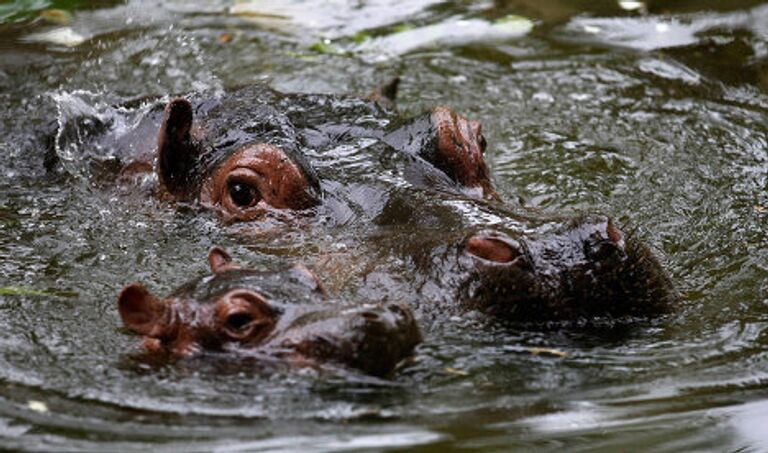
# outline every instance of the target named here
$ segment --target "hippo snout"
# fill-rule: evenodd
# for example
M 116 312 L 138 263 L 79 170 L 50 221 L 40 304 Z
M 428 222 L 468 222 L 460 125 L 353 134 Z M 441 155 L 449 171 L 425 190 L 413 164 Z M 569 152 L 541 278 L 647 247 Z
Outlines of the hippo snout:
M 585 226 L 587 230 L 584 235 L 584 253 L 586 258 L 591 261 L 598 263 L 614 259 L 622 259 L 626 257 L 626 246 L 625 235 L 621 230 L 616 227 L 611 219 L 606 219 L 605 221 L 592 224 Z
M 410 309 L 397 303 L 391 303 L 386 305 L 363 308 L 357 315 L 359 322 L 353 322 L 358 326 L 356 330 L 361 334 L 358 338 L 357 349 L 354 360 L 356 367 L 365 370 L 374 375 L 383 376 L 390 374 L 404 358 L 410 357 L 415 347 L 422 341 L 420 330 Z
M 468 277 L 461 287 L 459 295 L 465 305 L 487 311 L 512 320 L 528 322 L 556 320 L 589 319 L 600 317 L 642 317 L 667 312 L 678 295 L 661 265 L 648 248 L 635 238 L 619 229 L 609 217 L 595 215 L 574 219 L 556 228 L 540 234 L 512 233 L 497 231 L 484 231 L 470 235 L 464 242 L 462 252 L 471 259 L 466 262 L 469 270 Z
M 403 329 L 408 329 L 412 326 L 415 326 L 415 321 L 413 316 L 409 309 L 393 303 L 383 307 L 375 307 L 369 308 L 361 312 L 360 315 L 369 329 L 379 329 L 387 331 L 390 330 L 397 331 Z

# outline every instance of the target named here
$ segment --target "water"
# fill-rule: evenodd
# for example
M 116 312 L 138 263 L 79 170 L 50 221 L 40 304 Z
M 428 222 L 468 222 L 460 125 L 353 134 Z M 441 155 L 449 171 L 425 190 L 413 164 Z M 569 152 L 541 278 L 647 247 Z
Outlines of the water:
M 457 2 L 332 2 L 316 7 L 303 2 L 258 2 L 232 10 L 232 2 L 51 2 L 74 13 L 68 25 L 53 25 L 36 17 L 50 2 L 2 4 L 0 32 L 0 274 L 0 433 L 4 448 L 26 450 L 261 451 L 392 449 L 564 450 L 761 451 L 768 449 L 768 242 L 766 236 L 768 161 L 767 7 L 753 1 L 668 3 L 539 1 Z M 140 280 L 160 294 L 205 271 L 205 253 L 212 244 L 223 245 L 240 260 L 262 268 L 291 259 L 309 261 L 355 247 L 368 230 L 288 228 L 282 235 L 254 235 L 221 226 L 214 216 L 94 185 L 82 164 L 72 161 L 67 174 L 47 175 L 36 136 L 58 117 L 57 100 L 84 93 L 89 109 L 141 97 L 209 90 L 267 80 L 278 89 L 295 92 L 363 93 L 393 74 L 402 76 L 400 109 L 414 114 L 435 105 L 447 105 L 483 123 L 494 180 L 504 198 L 550 211 L 600 210 L 635 228 L 656 249 L 685 297 L 677 314 L 613 334 L 572 331 L 521 331 L 488 324 L 471 314 L 432 321 L 414 364 L 389 382 L 341 372 L 264 370 L 210 357 L 175 363 L 148 363 L 136 358 L 139 340 L 121 329 L 114 300 L 122 285 Z M 450 36 L 410 47 L 392 36 L 422 27 L 439 34 L 459 20 L 481 21 L 487 28 L 514 14 L 518 30 L 532 30 L 486 41 L 470 33 L 463 43 Z M 365 295 L 408 299 L 403 282 L 371 282 Z M 354 150 L 338 149 L 333 157 L 360 171 Z M 530 354 L 530 347 L 556 348 L 568 357 Z M 67 26 L 64 43 L 39 34 Z M 340 275 L 324 275 L 334 286 L 345 287 Z M 387 267 L 406 266 L 393 257 Z M 363 272 L 352 262 L 351 276 Z

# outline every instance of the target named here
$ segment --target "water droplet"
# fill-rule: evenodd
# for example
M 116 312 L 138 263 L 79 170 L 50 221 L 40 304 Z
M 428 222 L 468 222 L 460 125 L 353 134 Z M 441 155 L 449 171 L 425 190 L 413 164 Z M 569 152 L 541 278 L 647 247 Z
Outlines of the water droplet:
M 550 103 L 554 102 L 554 99 L 552 95 L 546 92 L 537 92 L 532 96 L 532 100 L 543 103 Z
M 28 408 L 36 412 L 43 413 L 49 412 L 49 409 L 47 405 L 43 402 L 34 400 L 31 400 L 27 402 Z

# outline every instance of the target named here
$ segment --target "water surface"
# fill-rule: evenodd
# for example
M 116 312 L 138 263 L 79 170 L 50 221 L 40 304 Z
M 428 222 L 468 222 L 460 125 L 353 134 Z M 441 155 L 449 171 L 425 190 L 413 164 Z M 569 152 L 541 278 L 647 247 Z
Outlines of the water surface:
M 259 451 L 394 449 L 560 450 L 761 451 L 768 449 L 768 243 L 766 235 L 768 163 L 768 7 L 756 1 L 613 2 L 609 1 L 512 0 L 491 2 L 388 1 L 278 2 L 104 2 L 44 1 L 0 4 L 0 361 L 0 435 L 4 448 L 24 450 Z M 356 246 L 355 235 L 340 227 L 245 239 L 210 215 L 95 186 L 76 161 L 65 173 L 47 174 L 37 136 L 78 98 L 94 109 L 144 96 L 209 91 L 265 80 L 280 90 L 296 92 L 363 93 L 393 74 L 402 76 L 400 110 L 413 114 L 445 104 L 483 123 L 489 146 L 487 158 L 500 192 L 508 199 L 552 212 L 594 210 L 611 214 L 636 231 L 656 249 L 684 297 L 680 310 L 672 316 L 617 332 L 525 331 L 496 326 L 471 314 L 431 322 L 414 364 L 390 381 L 374 381 L 353 374 L 261 369 L 208 358 L 158 365 L 134 359 L 139 340 L 121 329 L 114 301 L 121 286 L 140 280 L 160 294 L 205 271 L 205 253 L 212 244 L 223 245 L 242 261 L 267 268 L 288 259 L 310 261 L 322 255 Z M 362 151 L 339 149 L 331 158 L 354 171 Z M 555 348 L 568 354 L 565 358 L 531 354 L 529 347 Z M 55 7 L 69 11 L 72 18 L 44 19 L 38 14 Z M 396 281 L 384 297 L 412 299 Z M 456 23 L 470 23 L 468 31 L 457 32 Z

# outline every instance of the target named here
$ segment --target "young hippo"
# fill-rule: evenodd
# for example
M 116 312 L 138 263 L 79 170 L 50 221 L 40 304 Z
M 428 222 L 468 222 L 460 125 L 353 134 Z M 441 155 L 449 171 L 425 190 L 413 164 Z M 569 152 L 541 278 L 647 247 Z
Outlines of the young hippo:
M 216 210 L 227 220 L 249 220 L 264 214 L 269 209 L 304 210 L 317 205 L 321 199 L 319 182 L 314 171 L 302 152 L 302 142 L 297 130 L 284 113 L 279 111 L 260 90 L 250 87 L 228 95 L 216 101 L 212 107 L 209 100 L 194 103 L 187 99 L 179 98 L 170 101 L 164 109 L 164 117 L 158 133 L 156 169 L 159 181 L 164 190 L 178 200 L 197 201 Z
M 546 217 L 540 213 L 519 211 L 495 204 L 473 205 L 470 199 L 461 204 L 430 205 L 430 209 L 398 206 L 398 217 L 383 225 L 381 233 L 370 238 L 366 252 L 355 251 L 357 255 L 385 258 L 354 267 L 365 270 L 363 275 L 350 276 L 338 283 L 328 280 L 334 286 L 353 285 L 363 292 L 382 292 L 381 282 L 393 282 L 403 287 L 387 290 L 410 296 L 410 303 L 439 315 L 447 311 L 456 314 L 468 309 L 481 311 L 501 320 L 524 323 L 569 322 L 646 319 L 670 312 L 676 305 L 678 294 L 663 267 L 648 247 L 637 238 L 622 231 L 606 215 L 586 214 L 575 217 Z M 321 258 L 315 265 L 329 275 L 342 275 L 346 257 L 332 259 Z M 473 208 L 477 210 L 475 219 L 470 219 Z
M 479 123 L 467 119 L 442 106 L 408 121 L 384 106 L 394 102 L 399 79 L 394 79 L 366 98 L 325 95 L 280 93 L 262 84 L 247 86 L 213 97 L 196 94 L 186 98 L 176 98 L 165 104 L 136 102 L 116 109 L 108 114 L 64 119 L 51 146 L 57 153 L 71 154 L 72 146 L 97 150 L 110 156 L 122 169 L 121 176 L 131 179 L 148 171 L 156 171 L 160 189 L 155 192 L 175 200 L 197 202 L 214 209 L 226 220 L 240 221 L 258 218 L 273 209 L 299 211 L 317 206 L 323 199 L 321 184 L 311 162 L 307 158 L 308 151 L 316 155 L 341 144 L 354 144 L 356 139 L 367 138 L 383 142 L 395 152 L 404 153 L 429 165 L 453 184 L 455 189 L 480 198 L 496 198 L 483 156 L 486 144 Z M 57 159 L 49 159 L 50 166 Z
M 212 248 L 208 258 L 212 274 L 189 282 L 164 299 L 155 297 L 141 285 L 136 283 L 126 286 L 118 296 L 118 309 L 123 322 L 128 329 L 144 336 L 144 345 L 148 351 L 186 357 L 208 351 L 222 351 L 239 355 L 275 357 L 298 366 L 319 366 L 326 363 L 333 363 L 357 369 L 369 374 L 382 377 L 391 375 L 399 363 L 410 356 L 421 340 L 421 335 L 410 309 L 399 304 L 371 305 L 362 304 L 344 305 L 327 301 L 322 287 L 317 277 L 302 265 L 283 272 L 264 272 L 239 268 L 221 248 Z

